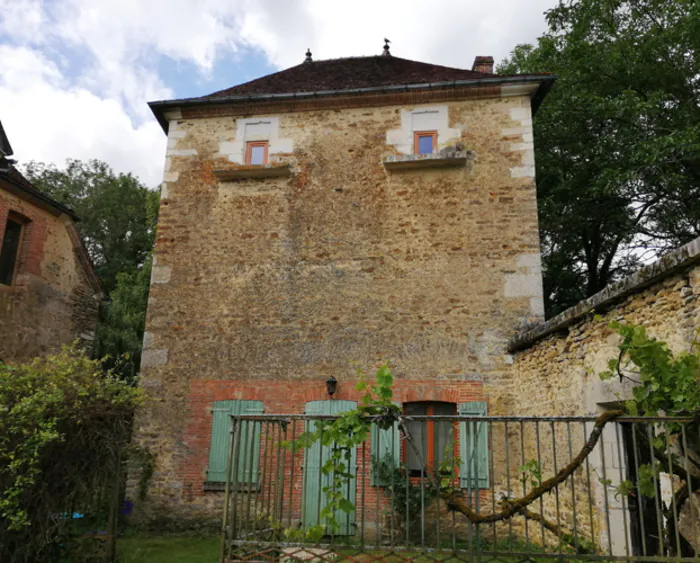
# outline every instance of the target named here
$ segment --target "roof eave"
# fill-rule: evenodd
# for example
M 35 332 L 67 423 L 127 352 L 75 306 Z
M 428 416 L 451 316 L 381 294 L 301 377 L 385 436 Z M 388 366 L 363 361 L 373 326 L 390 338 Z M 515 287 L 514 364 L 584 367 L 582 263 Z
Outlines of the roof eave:
M 524 75 L 507 77 L 495 75 L 491 77 L 475 79 L 428 83 L 410 84 L 335 90 L 322 90 L 318 91 L 234 96 L 224 96 L 217 98 L 188 98 L 148 102 L 148 104 L 165 133 L 167 134 L 169 122 L 165 115 L 166 111 L 178 108 L 212 105 L 223 105 L 247 101 L 290 100 L 294 99 L 372 93 L 390 93 L 426 89 L 435 89 L 451 87 L 469 87 L 538 82 L 539 85 L 532 97 L 533 115 L 556 79 L 556 75 L 549 75 Z
M 4 180 L 10 185 L 2 188 L 27 201 L 47 211 L 51 212 L 54 216 L 66 215 L 75 221 L 80 221 L 79 217 L 69 208 L 37 190 L 33 191 L 28 190 L 8 174 L 0 173 L 0 179 Z

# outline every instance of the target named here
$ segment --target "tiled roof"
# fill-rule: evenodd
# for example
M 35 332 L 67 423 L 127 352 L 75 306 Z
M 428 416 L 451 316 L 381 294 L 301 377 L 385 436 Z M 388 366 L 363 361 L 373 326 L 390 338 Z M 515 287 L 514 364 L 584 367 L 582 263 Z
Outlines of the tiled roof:
M 392 56 L 371 56 L 333 59 L 308 62 L 223 90 L 202 97 L 199 99 L 214 99 L 229 96 L 284 93 L 350 89 L 461 80 L 473 80 L 495 76 L 491 74 L 425 63 Z
M 282 71 L 200 97 L 154 101 L 148 103 L 164 131 L 168 132 L 169 120 L 164 113 L 170 109 L 242 102 L 247 103 L 275 98 L 279 100 L 328 96 L 343 94 L 361 94 L 369 91 L 400 90 L 405 88 L 428 89 L 456 86 L 497 86 L 510 83 L 524 83 L 537 84 L 536 90 L 531 95 L 533 114 L 557 77 L 548 73 L 540 73 L 516 75 L 501 75 L 443 66 L 409 60 L 398 57 L 383 55 L 379 56 L 343 58 L 305 62 Z
M 0 123 L 0 155 L 9 156 L 13 155 L 13 151 L 8 139 L 1 122 Z
M 10 165 L 8 171 L 0 171 L 0 180 L 4 180 L 8 182 L 18 190 L 31 201 L 40 202 L 52 208 L 57 211 L 68 215 L 75 220 L 78 219 L 73 210 L 55 200 L 37 188 L 18 171 L 14 166 Z

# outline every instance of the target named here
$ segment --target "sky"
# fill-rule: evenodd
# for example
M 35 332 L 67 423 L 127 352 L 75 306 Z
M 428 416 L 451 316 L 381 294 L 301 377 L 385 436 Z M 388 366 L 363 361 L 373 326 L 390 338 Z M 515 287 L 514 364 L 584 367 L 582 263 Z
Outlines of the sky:
M 101 159 L 119 172 L 136 174 L 150 188 L 161 183 L 166 138 L 147 105 L 147 101 L 200 96 L 301 63 L 308 47 L 316 59 L 381 54 L 384 36 L 390 38 L 393 56 L 470 69 L 475 55 L 492 55 L 498 63 L 518 44 L 532 42 L 546 30 L 544 14 L 557 0 L 364 0 L 147 0 L 0 0 L 0 118 L 20 164 L 33 160 L 65 165 L 66 159 Z

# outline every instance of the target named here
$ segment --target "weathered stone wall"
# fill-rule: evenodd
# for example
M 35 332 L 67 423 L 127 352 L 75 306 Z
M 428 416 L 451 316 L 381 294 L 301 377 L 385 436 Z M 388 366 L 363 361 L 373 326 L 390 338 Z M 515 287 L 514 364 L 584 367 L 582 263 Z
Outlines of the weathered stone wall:
M 521 324 L 542 318 L 540 266 L 529 97 L 502 97 L 410 107 L 391 106 L 285 113 L 273 116 L 171 118 L 142 367 L 143 384 L 152 398 L 137 420 L 136 439 L 152 447 L 158 459 L 149 500 L 169 503 L 168 511 L 210 504 L 182 490 L 202 478 L 202 466 L 188 472 L 186 460 L 206 456 L 208 437 L 184 432 L 199 418 L 211 420 L 211 402 L 192 405 L 192 386 L 202 381 L 233 382 L 229 398 L 248 399 L 246 388 L 259 382 L 259 392 L 266 393 L 272 381 L 299 382 L 300 389 L 312 385 L 323 391 L 323 382 L 331 373 L 345 386 L 359 365 L 371 374 L 376 363 L 390 359 L 397 379 L 482 384 L 492 413 L 505 412 L 500 400 L 513 361 L 505 346 Z M 382 159 L 405 153 L 412 125 L 436 127 L 440 149 L 461 144 L 475 156 L 466 167 L 387 172 Z M 220 182 L 213 171 L 238 167 L 245 140 L 270 139 L 271 162 L 291 165 L 292 177 Z
M 690 351 L 696 344 L 700 327 L 700 238 L 677 250 L 556 317 L 522 332 L 509 346 L 514 355 L 514 370 L 506 386 L 509 391 L 509 410 L 518 415 L 552 416 L 597 415 L 631 396 L 631 384 L 615 378 L 602 382 L 598 374 L 606 370 L 608 360 L 617 357 L 620 338 L 609 326 L 612 321 L 643 325 L 651 336 L 667 342 L 673 353 Z M 609 544 L 614 554 L 628 554 L 630 540 L 627 533 L 629 516 L 625 499 L 616 494 L 615 487 L 626 478 L 625 448 L 620 428 L 611 423 L 605 430 L 599 444 L 589 457 L 590 471 L 583 467 L 574 476 L 578 502 L 578 528 L 606 548 Z M 556 462 L 560 468 L 569 461 L 568 440 L 566 428 L 558 427 L 553 439 L 552 429 L 545 424 L 541 430 L 542 466 L 546 476 L 552 476 Z M 519 438 L 511 445 L 518 459 L 537 459 L 537 441 L 531 432 L 524 441 L 524 454 L 520 454 Z M 571 524 L 574 505 L 570 487 L 563 487 L 558 499 L 559 509 Z M 572 444 L 574 456 L 585 441 L 580 423 L 572 423 L 574 430 Z M 557 508 L 551 495 L 545 501 L 545 512 L 551 520 L 556 516 Z M 593 522 L 581 506 L 588 508 L 587 496 L 592 496 L 594 517 Z M 560 444 L 555 456 L 552 444 Z M 593 428 L 588 422 L 586 435 Z M 603 481 L 609 481 L 607 492 Z M 587 493 L 589 477 L 591 493 Z M 510 472 L 518 473 L 515 465 Z
M 76 339 L 82 339 L 87 346 L 91 341 L 96 323 L 100 298 L 99 289 L 90 277 L 72 220 L 64 215 L 57 217 L 3 190 L 0 183 L 0 245 L 3 237 L 8 213 L 16 213 L 29 220 L 24 229 L 16 278 L 11 286 L 0 285 L 0 359 L 6 362 L 22 362 L 48 353 Z
M 515 354 L 514 370 L 508 385 L 512 399 L 511 410 L 520 414 L 545 415 L 596 415 L 607 403 L 614 403 L 629 396 L 628 384 L 621 384 L 617 378 L 603 383 L 597 375 L 607 369 L 607 361 L 617 356 L 619 338 L 608 325 L 613 321 L 643 325 L 651 336 L 667 342 L 673 352 L 689 351 L 696 342 L 700 323 L 700 238 L 692 243 L 675 251 L 656 263 L 642 269 L 633 276 L 607 288 L 603 292 L 584 301 L 575 308 L 530 329 L 511 342 L 510 348 Z M 536 396 L 537 401 L 525 400 Z

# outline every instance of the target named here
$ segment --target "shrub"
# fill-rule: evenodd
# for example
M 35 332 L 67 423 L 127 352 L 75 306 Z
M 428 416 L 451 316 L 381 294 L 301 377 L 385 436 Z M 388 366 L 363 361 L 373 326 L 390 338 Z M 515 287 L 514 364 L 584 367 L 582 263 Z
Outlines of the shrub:
M 53 355 L 20 365 L 0 364 L 0 539 L 0 561 L 14 563 L 52 561 L 58 560 L 61 543 L 65 543 L 71 513 L 75 512 L 92 513 L 104 507 L 108 494 L 120 480 L 122 452 L 128 443 L 132 416 L 135 408 L 142 400 L 141 392 L 103 369 L 101 362 L 90 359 L 74 344 Z

